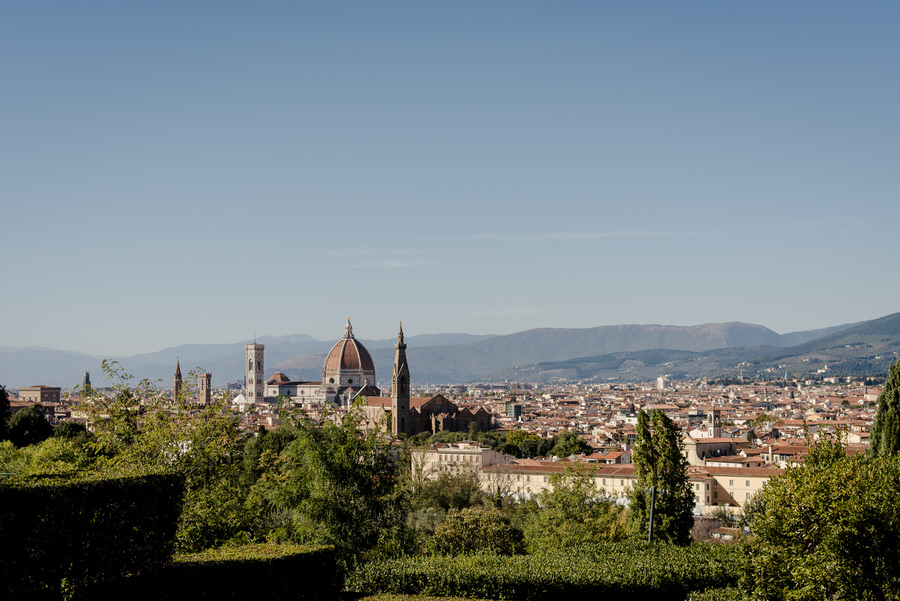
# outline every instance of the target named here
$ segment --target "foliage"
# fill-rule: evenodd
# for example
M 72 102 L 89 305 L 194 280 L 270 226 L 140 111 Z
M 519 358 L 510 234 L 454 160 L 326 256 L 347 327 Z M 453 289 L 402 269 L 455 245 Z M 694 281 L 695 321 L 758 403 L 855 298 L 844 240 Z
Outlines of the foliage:
M 477 474 L 472 470 L 458 473 L 440 472 L 435 477 L 423 478 L 412 486 L 409 496 L 409 503 L 412 510 L 428 508 L 436 508 L 444 510 L 468 508 L 480 504 L 484 496 L 480 489 L 480 485 Z
M 688 544 L 693 523 L 692 515 L 695 499 L 687 474 L 687 461 L 683 453 L 683 444 L 678 427 L 660 411 L 654 410 L 651 415 L 652 429 L 646 413 L 641 410 L 638 414 L 636 440 L 632 455 L 632 459 L 637 477 L 637 482 L 629 494 L 631 527 L 642 537 L 649 531 L 651 503 L 653 503 L 653 538 L 677 544 Z M 655 494 L 655 503 L 652 498 L 651 486 Z
M 53 428 L 53 437 L 71 441 L 77 446 L 81 446 L 91 440 L 92 436 L 87 430 L 85 425 L 81 423 L 72 421 L 64 421 Z
M 20 448 L 16 448 L 11 441 L 0 442 L 0 472 L 12 474 L 21 481 L 29 481 L 47 477 L 72 476 L 77 475 L 85 463 L 86 459 L 80 449 L 72 442 L 58 438 L 49 438 L 40 443 Z
M 626 537 L 625 510 L 596 489 L 593 478 L 586 468 L 568 468 L 565 472 L 551 474 L 549 478 L 550 487 L 542 490 L 538 498 L 539 509 L 533 514 L 526 528 L 526 536 L 530 552 L 542 552 L 582 544 L 621 540 Z
M 411 557 L 372 562 L 362 565 L 349 576 L 346 587 L 351 592 L 370 594 L 383 593 L 471 597 L 525 601 L 565 599 L 622 599 L 641 598 L 682 601 L 691 592 L 737 584 L 741 569 L 741 548 L 735 545 L 695 545 L 684 547 L 661 544 L 649 546 L 639 541 L 573 547 L 532 555 L 462 555 L 454 557 Z
M 9 419 L 10 411 L 10 403 L 7 391 L 4 385 L 0 385 L 0 440 L 4 439 L 6 435 L 6 430 L 7 420 Z
M 296 428 L 288 426 L 280 426 L 269 432 L 265 427 L 260 426 L 256 436 L 246 442 L 243 449 L 242 469 L 241 478 L 242 483 L 249 486 L 255 483 L 272 462 L 297 436 Z
M 21 409 L 11 416 L 7 423 L 7 438 L 18 447 L 23 447 L 41 442 L 53 435 L 53 427 L 45 417 L 42 404 L 35 404 Z
M 334 545 L 342 562 L 352 564 L 360 553 L 376 546 L 384 535 L 390 535 L 403 527 L 404 513 L 398 499 L 393 495 L 398 472 L 389 444 L 382 433 L 372 430 L 363 433 L 358 426 L 363 418 L 358 404 L 348 412 L 339 424 L 327 418 L 321 425 L 303 417 L 296 425 L 296 437 L 274 461 L 274 465 L 262 475 L 251 490 L 251 501 L 264 516 L 280 516 L 279 520 L 264 534 L 277 540 Z
M 819 599 L 900 599 L 900 557 L 897 553 L 897 541 L 900 537 L 900 455 L 886 457 L 846 456 L 839 444 L 825 442 L 814 446 L 804 466 L 787 468 L 784 474 L 769 481 L 762 491 L 761 505 L 751 524 L 756 538 L 751 552 L 748 584 L 757 598 L 797 601 Z
M 524 548 L 524 539 L 522 533 L 511 525 L 510 518 L 499 509 L 491 508 L 466 508 L 461 511 L 449 513 L 444 521 L 435 529 L 434 538 L 441 551 L 452 555 L 476 553 L 486 553 L 508 555 L 522 552 Z
M 878 400 L 878 407 L 873 427 L 871 432 L 870 443 L 871 453 L 876 456 L 883 456 L 896 454 L 900 449 L 900 360 L 891 365 L 888 376 Z
M 237 430 L 237 422 L 223 398 L 216 399 L 203 407 L 188 401 L 186 387 L 181 398 L 171 399 L 147 380 L 132 384 L 133 377 L 125 373 L 116 361 L 104 361 L 101 366 L 109 378 L 118 382 L 113 386 L 114 396 L 106 396 L 96 392 L 92 393 L 82 407 L 90 416 L 96 437 L 91 446 L 98 455 L 106 458 L 107 463 L 123 469 L 145 470 L 150 469 L 178 472 L 188 476 L 189 485 L 206 484 L 220 466 L 232 463 L 243 442 Z
M 180 549 L 191 551 L 249 536 L 248 514 L 239 510 L 247 491 L 239 487 L 240 455 L 244 441 L 237 428 L 237 422 L 223 397 L 202 406 L 189 401 L 190 386 L 183 387 L 180 398 L 172 399 L 146 379 L 137 383 L 114 361 L 103 361 L 102 367 L 108 378 L 115 382 L 110 396 L 93 389 L 80 408 L 87 413 L 96 435 L 84 446 L 95 458 L 92 469 L 123 474 L 138 473 L 149 470 L 181 474 L 186 482 L 185 505 L 177 540 Z
M 67 479 L 60 482 L 45 479 L 39 483 L 4 480 L 2 488 L 4 519 L 0 521 L 0 569 L 3 575 L 0 579 L 0 590 L 5 598 L 18 598 L 43 592 L 58 595 L 62 592 L 71 595 L 96 582 L 155 569 L 164 564 L 171 556 L 178 515 L 180 511 L 183 480 L 180 476 L 151 474 L 126 478 L 94 478 L 72 481 Z
M 576 433 L 572 431 L 566 430 L 560 433 L 553 448 L 550 450 L 550 454 L 559 457 L 567 457 L 574 455 L 590 454 L 593 451 L 589 444 Z

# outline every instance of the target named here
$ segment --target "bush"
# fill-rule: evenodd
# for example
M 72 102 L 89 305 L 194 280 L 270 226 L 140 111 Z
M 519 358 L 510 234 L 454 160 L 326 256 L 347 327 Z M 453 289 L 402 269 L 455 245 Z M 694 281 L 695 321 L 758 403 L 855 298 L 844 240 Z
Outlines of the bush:
M 742 549 L 738 546 L 718 546 L 696 545 L 685 547 L 661 544 L 649 545 L 640 541 L 570 548 L 541 554 L 510 556 L 475 555 L 451 557 L 415 557 L 368 563 L 351 574 L 346 587 L 351 592 L 368 594 L 383 593 L 475 597 L 521 601 L 534 601 L 564 598 L 568 601 L 578 599 L 624 599 L 643 598 L 684 600 L 689 592 L 736 585 L 741 571 Z
M 183 477 L 171 475 L 144 475 L 130 477 L 58 482 L 48 481 L 27 484 L 4 482 L 0 492 L 0 541 L 0 582 L 6 598 L 40 595 L 76 595 L 87 586 L 101 581 L 153 570 L 165 564 L 171 557 L 184 486 Z
M 900 556 L 896 551 L 900 536 L 900 456 L 873 458 L 862 456 L 847 457 L 836 445 L 821 445 L 813 450 L 804 466 L 789 469 L 781 476 L 770 481 L 763 490 L 760 505 L 751 524 L 756 538 L 751 550 L 749 584 L 757 598 L 794 600 L 835 599 L 900 599 Z
M 521 532 L 512 527 L 508 516 L 498 509 L 488 508 L 466 508 L 459 512 L 450 513 L 442 523 L 435 529 L 434 538 L 438 546 L 443 552 L 453 554 L 475 553 L 480 552 L 508 555 L 524 551 L 524 538 Z
M 221 548 L 194 554 L 178 556 L 172 564 L 159 573 L 106 584 L 91 590 L 91 598 L 166 601 L 189 599 L 197 601 L 227 599 L 305 600 L 320 599 L 329 601 L 337 596 L 338 588 L 333 547 L 268 544 L 253 544 L 242 546 Z

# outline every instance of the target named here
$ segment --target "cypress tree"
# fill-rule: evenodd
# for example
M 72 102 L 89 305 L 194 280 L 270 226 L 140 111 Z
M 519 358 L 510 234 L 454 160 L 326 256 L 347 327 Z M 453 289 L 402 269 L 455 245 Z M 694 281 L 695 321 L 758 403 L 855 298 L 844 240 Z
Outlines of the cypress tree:
M 896 454 L 900 449 L 900 360 L 891 365 L 888 376 L 878 400 L 878 406 L 870 440 L 870 451 L 873 456 L 888 456 Z
M 642 410 L 638 412 L 635 446 L 631 454 L 637 476 L 637 483 L 630 493 L 630 516 L 633 527 L 642 537 L 649 529 L 650 506 L 652 502 L 650 488 L 655 489 L 654 526 L 654 538 L 677 544 L 688 544 L 693 523 L 694 494 L 687 473 L 687 460 L 684 455 L 680 429 L 662 411 L 654 410 L 649 418 Z

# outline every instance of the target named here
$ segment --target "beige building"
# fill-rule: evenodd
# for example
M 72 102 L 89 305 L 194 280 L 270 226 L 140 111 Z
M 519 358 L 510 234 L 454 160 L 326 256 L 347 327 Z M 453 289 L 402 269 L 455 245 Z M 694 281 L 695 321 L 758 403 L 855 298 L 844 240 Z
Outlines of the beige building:
M 481 470 L 481 487 L 487 492 L 500 490 L 520 498 L 529 498 L 548 488 L 550 475 L 564 472 L 568 466 L 583 465 L 593 479 L 595 488 L 620 504 L 627 504 L 627 492 L 635 485 L 637 478 L 632 464 L 580 464 L 570 461 L 516 460 L 512 463 L 488 465 Z M 732 508 L 736 511 L 742 509 L 770 478 L 783 472 L 775 468 L 728 468 L 688 466 L 688 478 L 695 497 L 695 515 L 707 515 L 719 507 Z
M 479 442 L 463 441 L 455 444 L 438 444 L 429 449 L 421 449 L 412 451 L 412 463 L 414 471 L 421 474 L 427 478 L 433 478 L 442 473 L 452 473 L 471 472 L 480 474 L 483 468 L 493 465 L 508 464 L 514 461 L 514 457 L 483 447 Z
M 18 393 L 21 401 L 31 404 L 37 403 L 45 406 L 59 403 L 61 398 L 61 388 L 40 385 L 27 387 L 19 388 Z

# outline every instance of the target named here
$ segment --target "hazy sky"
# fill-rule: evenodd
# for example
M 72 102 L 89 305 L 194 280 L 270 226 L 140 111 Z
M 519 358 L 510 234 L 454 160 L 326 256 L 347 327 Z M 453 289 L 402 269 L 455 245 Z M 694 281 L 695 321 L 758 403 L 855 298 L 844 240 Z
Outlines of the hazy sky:
M 900 4 L 893 2 L 528 2 L 524 1 L 382 2 L 107 2 L 37 1 L 0 3 L 0 191 L 4 252 L 0 346 L 40 346 L 120 356 L 188 343 L 236 342 L 260 335 L 307 333 L 324 341 L 340 338 L 348 314 L 359 338 L 392 338 L 401 319 L 408 335 L 445 332 L 506 333 L 537 327 L 587 327 L 623 323 L 694 324 L 731 321 L 759 323 L 782 333 L 880 317 L 900 310 L 897 270 L 900 214 Z

